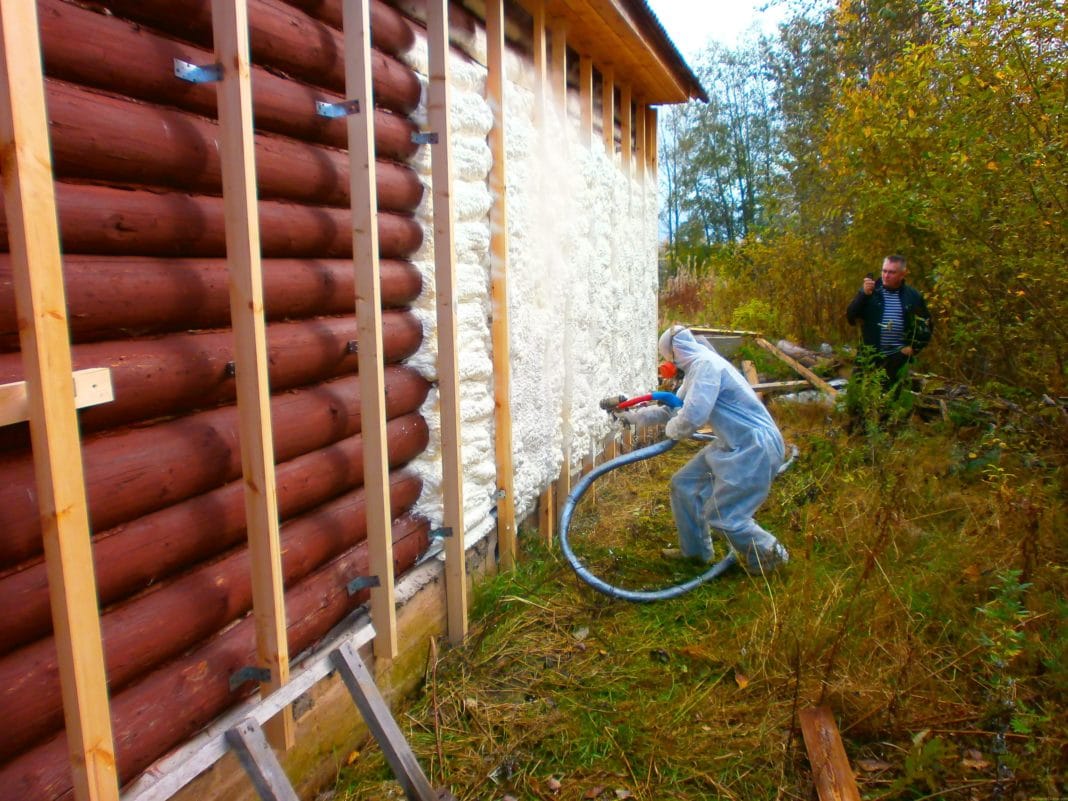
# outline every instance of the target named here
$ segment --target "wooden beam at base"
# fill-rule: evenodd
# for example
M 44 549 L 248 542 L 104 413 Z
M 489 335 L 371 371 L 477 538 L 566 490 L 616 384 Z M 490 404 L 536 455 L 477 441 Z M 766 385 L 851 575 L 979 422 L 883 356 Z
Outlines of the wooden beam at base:
M 816 387 L 829 395 L 833 400 L 837 395 L 837 391 L 825 381 L 803 365 L 763 338 L 757 337 L 755 341 L 758 345 L 771 353 L 794 369 Z
M 445 571 L 449 638 L 454 645 L 465 639 L 468 628 L 463 497 L 458 351 L 457 344 L 457 294 L 451 182 L 449 76 L 448 0 L 432 0 L 428 5 L 428 23 L 427 30 L 429 58 L 428 117 L 431 130 L 439 133 L 437 143 L 431 145 L 435 270 L 438 348 L 438 382 L 442 462 L 443 523 L 454 535 L 446 539 Z
M 803 736 L 813 773 L 813 779 L 820 801 L 860 801 L 860 794 L 831 711 L 823 706 L 801 710 L 799 716 Z
M 517 550 L 514 491 L 514 470 L 512 446 L 511 377 L 508 275 L 507 155 L 506 151 L 505 70 L 504 0 L 488 0 L 486 10 L 487 46 L 487 98 L 493 113 L 493 123 L 488 140 L 493 160 L 489 180 L 493 204 L 490 213 L 491 332 L 494 372 L 495 422 L 495 450 L 497 493 L 497 529 L 500 560 L 504 569 L 511 570 L 515 567 Z
M 107 403 L 114 399 L 110 368 L 89 368 L 73 372 L 75 407 L 79 409 Z M 0 385 L 0 427 L 30 419 L 28 390 L 26 381 L 19 381 Z
M 396 618 L 387 436 L 382 323 L 376 175 L 372 110 L 370 0 L 344 0 L 343 9 L 345 49 L 346 99 L 359 102 L 359 112 L 347 117 L 350 164 L 350 199 L 353 233 L 353 267 L 355 279 L 355 310 L 357 325 L 358 376 L 360 386 L 364 468 L 364 490 L 367 501 L 369 574 L 378 578 L 378 585 L 370 589 L 371 614 L 376 633 L 375 655 L 385 660 L 393 660 L 399 652 Z
M 80 801 L 116 801 L 120 798 L 111 726 L 80 442 L 75 408 L 70 341 L 61 260 L 36 4 L 25 0 L 0 0 L 0 140 L 3 150 L 3 184 L 20 341 L 27 394 L 35 476 L 74 797 Z
M 246 0 L 212 0 L 215 55 L 223 70 L 217 88 L 227 261 L 229 270 L 231 321 L 235 339 L 234 352 L 240 444 L 258 661 L 271 675 L 259 688 L 264 697 L 290 679 L 270 403 L 253 126 L 248 15 Z M 274 746 L 287 750 L 295 743 L 291 708 L 286 708 L 267 728 Z

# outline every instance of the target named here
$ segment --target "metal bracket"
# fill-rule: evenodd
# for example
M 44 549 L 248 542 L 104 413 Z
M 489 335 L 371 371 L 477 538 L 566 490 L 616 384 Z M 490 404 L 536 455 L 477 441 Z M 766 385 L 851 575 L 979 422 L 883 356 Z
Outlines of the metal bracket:
M 443 527 L 430 530 L 430 538 L 432 539 L 436 537 L 448 538 L 453 536 L 453 529 L 450 527 Z
M 346 588 L 350 596 L 355 594 L 364 589 L 377 587 L 381 586 L 380 579 L 376 574 L 371 576 L 360 576 L 347 583 Z
M 496 491 L 495 496 L 498 499 L 503 499 L 507 497 L 507 493 L 505 489 L 501 488 Z
M 316 101 L 315 105 L 317 115 L 332 119 L 348 116 L 359 113 L 360 109 L 360 103 L 358 99 L 354 99 L 335 103 L 328 103 L 324 101 Z
M 229 682 L 230 692 L 234 691 L 243 684 L 249 681 L 266 682 L 270 680 L 271 676 L 270 670 L 255 666 L 245 666 L 230 676 Z
M 236 377 L 236 361 L 230 361 L 225 365 L 224 374 L 228 378 L 232 378 Z
M 346 344 L 345 351 L 349 354 L 353 354 L 358 353 L 358 344 L 357 340 L 349 340 Z
M 416 144 L 438 144 L 439 140 L 439 135 L 435 132 L 413 132 L 411 135 L 411 141 Z
M 175 58 L 173 62 L 175 76 L 182 80 L 193 83 L 206 83 L 217 82 L 222 79 L 222 65 L 217 63 L 210 65 L 200 66 Z

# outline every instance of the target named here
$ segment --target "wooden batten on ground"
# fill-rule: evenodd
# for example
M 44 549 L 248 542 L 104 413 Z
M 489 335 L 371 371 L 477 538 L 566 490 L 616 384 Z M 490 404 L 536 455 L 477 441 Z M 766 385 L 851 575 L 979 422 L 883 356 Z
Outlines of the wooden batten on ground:
M 813 779 L 820 801 L 860 801 L 860 794 L 831 711 L 825 707 L 814 707 L 799 711 L 799 716 L 804 741 L 812 768 Z

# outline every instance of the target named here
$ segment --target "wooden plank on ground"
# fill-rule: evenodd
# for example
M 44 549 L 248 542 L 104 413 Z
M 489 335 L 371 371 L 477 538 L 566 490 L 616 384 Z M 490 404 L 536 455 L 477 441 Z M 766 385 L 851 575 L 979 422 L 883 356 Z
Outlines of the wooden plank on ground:
M 0 143 L 3 149 L 3 184 L 21 350 L 26 385 L 35 477 L 52 613 L 73 791 L 77 801 L 117 801 L 119 793 L 109 708 L 75 398 L 50 149 L 36 3 L 21 0 L 0 0 Z
M 491 338 L 493 351 L 495 415 L 495 450 L 497 493 L 497 523 L 498 545 L 501 563 L 506 570 L 514 569 L 516 557 L 516 535 L 512 441 L 512 418 L 510 396 L 511 371 L 508 278 L 508 234 L 506 133 L 504 56 L 505 50 L 504 0 L 488 0 L 486 11 L 487 41 L 487 97 L 493 113 L 493 123 L 488 140 L 492 156 L 492 165 L 489 180 L 493 203 L 490 213 Z
M 393 772 L 408 798 L 417 801 L 437 801 L 437 796 L 432 789 L 415 756 L 398 726 L 365 665 L 354 648 L 347 643 L 334 652 L 334 662 L 369 729 L 381 748 Z
M 364 465 L 364 489 L 367 502 L 369 574 L 378 578 L 378 585 L 370 589 L 371 616 L 376 633 L 375 652 L 377 657 L 392 660 L 398 653 L 390 497 L 383 351 L 378 223 L 371 70 L 370 0 L 345 0 L 343 7 L 345 46 L 346 100 L 359 102 L 359 112 L 347 116 L 350 163 L 350 198 L 353 233 L 353 268 L 355 272 L 355 304 Z
M 810 381 L 805 380 L 794 380 L 790 381 L 764 382 L 758 383 L 753 385 L 753 389 L 759 393 L 770 392 L 778 392 L 802 390 L 811 387 Z
M 813 779 L 820 801 L 860 801 L 859 791 L 832 714 L 826 707 L 815 707 L 802 710 L 799 714 L 803 737 L 812 769 Z
M 212 0 L 215 55 L 223 73 L 217 87 L 227 260 L 229 272 L 231 319 L 235 340 L 236 391 L 254 614 L 259 666 L 270 671 L 270 678 L 259 686 L 263 697 L 288 682 L 289 666 L 271 418 L 253 129 L 247 0 Z M 295 742 L 291 709 L 287 709 L 267 726 L 274 746 L 288 750 Z
M 300 801 L 272 749 L 268 744 L 262 728 L 256 720 L 250 718 L 242 721 L 226 733 L 226 739 L 251 781 L 257 793 L 262 801 Z
M 107 403 L 114 399 L 110 368 L 89 368 L 73 372 L 75 407 L 79 409 Z M 30 415 L 27 382 L 19 381 L 0 385 L 0 427 L 28 420 Z
M 451 182 L 449 76 L 448 0 L 432 0 L 428 5 L 428 39 L 429 61 L 428 117 L 431 130 L 438 133 L 437 143 L 431 145 L 435 271 L 438 347 L 438 382 L 442 462 L 443 524 L 454 533 L 446 539 L 446 558 L 445 567 L 449 638 L 455 645 L 465 638 L 468 629 L 460 417 L 459 375 L 457 337 L 457 294 Z
M 602 137 L 606 155 L 611 159 L 615 157 L 615 95 L 614 72 L 612 66 L 605 66 L 601 69 L 602 81 Z
M 809 369 L 763 338 L 757 337 L 755 341 L 758 345 L 789 365 L 816 387 L 826 393 L 832 398 L 837 397 L 837 391 Z

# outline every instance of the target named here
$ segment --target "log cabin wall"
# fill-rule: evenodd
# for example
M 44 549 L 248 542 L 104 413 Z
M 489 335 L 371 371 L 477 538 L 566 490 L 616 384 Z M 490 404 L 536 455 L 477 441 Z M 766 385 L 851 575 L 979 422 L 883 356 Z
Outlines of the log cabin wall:
M 125 782 L 256 688 L 252 680 L 231 691 L 230 676 L 256 661 L 243 507 L 214 86 L 176 79 L 172 60 L 208 65 L 213 58 L 210 3 L 199 0 L 112 0 L 89 7 L 59 0 L 38 3 L 74 368 L 110 367 L 115 401 L 79 412 L 118 769 Z M 315 102 L 341 102 L 344 82 L 340 2 L 249 0 L 256 153 L 276 466 L 290 654 L 306 649 L 366 599 L 366 591 L 350 596 L 345 584 L 367 570 L 358 383 L 356 377 L 354 298 L 345 120 L 316 116 Z M 401 575 L 427 547 L 428 521 L 412 509 L 422 489 L 421 477 L 404 467 L 428 445 L 428 425 L 419 412 L 430 384 L 403 361 L 418 351 L 424 331 L 410 308 L 421 292 L 422 278 L 411 262 L 425 235 L 413 214 L 423 199 L 423 183 L 410 165 L 421 80 L 400 58 L 415 42 L 409 23 L 393 9 L 375 2 L 371 11 L 383 317 L 395 570 Z M 21 424 L 0 428 L 0 600 L 9 612 L 0 623 L 0 711 L 22 724 L 0 728 L 0 785 L 10 797 L 35 801 L 69 794 L 70 778 L 27 427 Z M 0 254 L 0 383 L 22 380 L 10 259 Z M 7 251 L 7 221 L 0 223 L 0 250 Z

